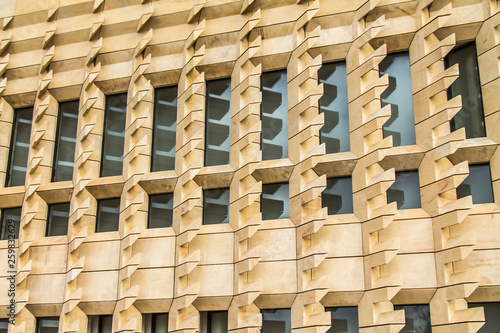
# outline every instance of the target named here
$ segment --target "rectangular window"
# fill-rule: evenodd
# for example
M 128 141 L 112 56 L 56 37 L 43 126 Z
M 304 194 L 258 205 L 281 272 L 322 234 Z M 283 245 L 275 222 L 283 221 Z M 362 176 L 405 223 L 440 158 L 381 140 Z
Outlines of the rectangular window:
M 389 76 L 389 86 L 381 95 L 381 102 L 382 106 L 391 105 L 391 117 L 383 126 L 383 133 L 384 137 L 393 136 L 393 146 L 412 145 L 416 143 L 414 114 L 413 110 L 412 91 L 410 69 L 409 57 L 408 53 L 388 54 L 379 65 L 379 72 L 381 77 L 387 73 Z
M 68 102 L 59 103 L 59 110 L 58 125 L 56 139 L 56 147 L 54 157 L 54 164 L 52 178 L 53 182 L 72 180 L 75 152 L 75 147 L 76 141 L 78 120 L 79 102 L 77 101 L 72 101 Z
M 144 317 L 143 322 L 144 328 L 143 332 L 148 333 L 168 333 L 168 313 L 156 313 L 152 314 L 144 314 L 143 317 Z
M 289 218 L 289 183 L 277 183 L 275 184 L 268 184 L 262 185 L 261 210 L 263 220 L 268 220 Z
M 326 189 L 322 193 L 322 206 L 328 208 L 328 215 L 340 214 L 344 214 L 353 213 L 353 209 L 352 182 L 351 177 L 343 177 L 341 178 L 331 178 L 327 179 L 327 185 Z
M 69 214 L 70 204 L 68 203 L 49 205 L 48 210 L 47 226 L 46 231 L 46 236 L 52 236 L 67 235 L 68 229 Z
M 0 333 L 8 333 L 8 329 L 9 321 L 8 319 L 1 318 L 3 319 L 0 319 Z
M 396 172 L 396 177 L 395 181 L 387 191 L 387 202 L 390 203 L 396 201 L 398 209 L 406 209 L 419 208 L 421 207 L 420 192 L 419 178 L 418 171 L 407 171 L 405 172 Z
M 230 109 L 231 87 L 231 79 L 221 79 L 223 80 L 208 81 L 206 85 L 206 118 L 205 129 L 206 133 L 205 142 L 205 166 L 222 165 L 229 164 L 230 140 L 230 130 L 231 114 Z
M 119 224 L 120 202 L 119 198 L 112 199 L 98 200 L 98 207 L 96 225 L 96 232 L 119 231 Z
M 177 87 L 175 86 L 171 87 L 160 88 L 155 90 L 155 97 L 153 133 L 152 160 L 151 171 L 156 172 L 154 171 L 175 170 L 176 132 L 177 98 Z
M 261 309 L 262 315 L 262 333 L 291 333 L 291 309 Z
M 89 316 L 89 325 L 90 329 L 89 332 L 92 333 L 112 333 L 112 315 L 92 315 L 94 316 Z
M 173 220 L 173 193 L 165 193 L 167 194 L 153 195 L 149 197 L 149 211 L 148 228 L 156 228 L 171 227 Z
M 262 126 L 261 139 L 262 159 L 265 160 L 279 159 L 288 157 L 288 117 L 287 94 L 287 75 L 286 70 L 273 72 L 263 73 L 261 77 L 262 102 L 261 105 L 261 116 Z
M 430 310 L 428 305 L 404 305 L 402 306 L 394 306 L 394 309 L 397 310 L 403 309 L 405 313 L 405 325 L 399 333 L 413 333 L 417 332 L 424 333 L 432 333 L 430 315 Z
M 25 184 L 25 180 L 27 168 L 29 150 L 30 144 L 31 130 L 33 111 L 33 107 L 24 108 L 15 110 L 13 123 L 8 167 L 8 171 L 6 177 L 6 186 L 19 186 Z
M 59 321 L 59 317 L 48 317 L 46 318 L 37 318 L 37 326 L 36 333 L 58 333 Z
M 472 194 L 473 203 L 476 204 L 486 203 L 490 203 L 494 202 L 491 175 L 490 168 L 489 164 L 479 164 L 477 165 L 469 165 L 469 176 L 458 186 L 457 191 L 457 198 L 462 198 Z
M 211 311 L 209 312 L 200 312 L 200 321 L 201 333 L 228 333 L 228 311 Z
M 203 225 L 214 224 L 229 223 L 229 188 L 225 188 L 220 189 L 204 190 L 203 193 Z
M 101 172 L 101 177 L 122 175 L 122 171 L 124 150 L 124 142 L 126 119 L 126 113 L 127 97 L 126 93 L 121 94 L 106 96 L 106 108 L 104 125 L 103 142 Z
M 21 214 L 22 210 L 20 206 L 16 208 L 11 208 L 3 209 L 1 213 L 1 219 L 0 240 L 13 239 L 8 235 L 14 235 L 15 239 L 18 239 L 20 226 Z
M 500 327 L 500 302 L 492 302 L 490 303 L 469 303 L 469 308 L 479 307 L 483 307 L 484 310 L 485 322 L 484 326 L 477 331 L 479 333 L 496 333 Z
M 336 308 L 325 308 L 326 311 L 330 312 L 331 316 L 331 328 L 326 333 L 355 333 L 359 332 L 358 319 L 358 307 L 338 307 Z
M 459 47 L 451 51 L 445 58 L 445 63 L 447 68 L 457 64 L 459 65 L 459 76 L 448 89 L 448 97 L 451 98 L 461 95 L 462 103 L 462 108 L 455 116 L 450 123 L 452 131 L 461 128 L 465 128 L 467 138 L 474 138 L 486 136 L 482 100 L 480 81 L 475 44 L 467 44 L 467 45 Z
M 324 91 L 323 96 L 319 99 L 320 112 L 324 113 L 325 123 L 321 130 L 320 135 L 321 143 L 325 143 L 327 154 L 332 153 L 345 152 L 350 150 L 349 125 L 347 82 L 346 66 L 345 62 L 323 64 L 318 73 L 319 82 L 324 84 Z

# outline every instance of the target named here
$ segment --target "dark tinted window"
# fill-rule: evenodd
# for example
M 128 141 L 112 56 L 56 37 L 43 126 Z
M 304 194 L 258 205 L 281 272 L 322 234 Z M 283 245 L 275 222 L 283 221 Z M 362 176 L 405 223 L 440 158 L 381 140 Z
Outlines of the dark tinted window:
M 96 226 L 96 232 L 118 231 L 119 227 L 120 198 L 116 198 L 114 199 L 107 199 L 98 201 L 98 208 Z
M 229 163 L 230 142 L 230 128 L 231 116 L 230 109 L 231 87 L 231 83 L 230 79 L 221 79 L 223 80 L 208 81 L 206 87 L 206 113 L 205 162 L 205 166 L 222 165 Z
M 177 93 L 177 87 L 167 87 L 155 90 L 154 124 L 153 133 L 152 162 L 151 171 L 173 170 L 175 166 L 176 134 Z
M 262 185 L 261 211 L 263 220 L 279 219 L 288 218 L 289 216 L 289 187 L 288 183 L 279 183 L 275 184 L 268 184 Z
M 404 328 L 399 333 L 431 333 L 431 329 L 430 312 L 428 305 L 405 305 L 403 306 L 394 306 L 395 310 L 403 309 L 405 313 L 405 324 Z
M 1 212 L 1 234 L 0 240 L 13 239 L 8 236 L 13 234 L 15 239 L 18 239 L 20 226 L 21 214 L 21 207 L 16 208 L 12 208 L 4 209 Z
M 58 333 L 59 322 L 59 318 L 57 317 L 51 317 L 49 318 L 37 318 L 37 333 Z
M 327 179 L 327 186 L 322 193 L 322 203 L 323 207 L 328 207 L 328 215 L 341 214 L 352 213 L 353 211 L 352 183 L 351 177 L 344 177 L 340 178 L 331 178 Z
M 477 165 L 469 165 L 469 176 L 458 186 L 457 191 L 457 197 L 462 198 L 472 194 L 473 204 L 489 203 L 493 203 L 493 195 L 491 175 L 489 164 L 479 164 Z
M 358 307 L 338 307 L 336 308 L 330 308 L 324 309 L 330 312 L 331 318 L 331 328 L 326 333 L 355 333 L 359 332 L 358 319 Z
M 70 204 L 68 203 L 49 205 L 48 216 L 47 223 L 46 236 L 50 236 L 67 235 L 68 229 L 69 214 Z
M 149 211 L 148 228 L 154 228 L 171 227 L 173 218 L 173 193 L 165 193 L 167 194 L 154 195 L 150 196 L 149 201 Z
M 291 309 L 270 309 L 268 310 L 262 310 L 262 333 L 291 333 Z
M 103 149 L 101 171 L 101 177 L 121 175 L 122 171 L 124 148 L 124 141 L 126 118 L 127 94 L 117 94 L 117 95 L 106 96 L 106 105 L 105 122 L 103 140 Z
M 417 171 L 408 171 L 406 172 L 397 172 L 395 181 L 387 191 L 387 202 L 390 203 L 396 201 L 398 209 L 405 209 L 420 208 L 421 206 L 420 193 L 419 176 Z
M 54 163 L 53 172 L 53 181 L 65 181 L 72 180 L 75 152 L 75 147 L 77 132 L 79 101 L 63 102 L 59 104 L 59 115 L 56 142 Z
M 496 302 L 497 303 L 469 303 L 469 308 L 478 307 L 483 307 L 484 310 L 485 322 L 481 329 L 478 330 L 478 333 L 498 333 L 500 326 L 500 303 Z
M 9 170 L 6 179 L 6 186 L 17 186 L 25 184 L 25 180 L 27 168 L 29 149 L 30 143 L 33 107 L 15 110 L 12 132 L 10 153 L 9 158 Z
M 203 224 L 212 224 L 229 223 L 229 189 L 224 189 L 203 190 Z

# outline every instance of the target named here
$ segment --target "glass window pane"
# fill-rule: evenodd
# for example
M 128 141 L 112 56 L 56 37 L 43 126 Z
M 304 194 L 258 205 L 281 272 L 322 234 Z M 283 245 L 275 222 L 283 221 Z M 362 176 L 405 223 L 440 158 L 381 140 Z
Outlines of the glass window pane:
M 428 305 L 406 305 L 402 306 L 394 306 L 395 310 L 404 309 L 405 313 L 405 322 L 406 324 L 400 333 L 431 333 L 431 329 L 430 312 Z
M 409 57 L 408 53 L 387 55 L 379 65 L 380 76 L 387 74 L 389 75 L 389 86 L 381 95 L 382 106 L 390 104 L 392 114 L 389 120 L 384 124 L 383 129 L 384 137 L 393 136 L 393 146 L 412 145 L 416 143 L 414 114 L 413 112 L 412 91 L 410 70 Z
M 291 333 L 291 313 L 290 309 L 273 309 L 271 310 L 261 310 L 262 314 L 262 333 Z
M 478 307 L 484 307 L 485 323 L 479 331 L 478 329 L 478 333 L 498 333 L 500 326 L 500 303 L 469 303 L 469 308 Z
M 116 198 L 112 199 L 100 200 L 98 202 L 98 208 L 96 226 L 96 232 L 118 231 L 119 227 L 120 198 Z
M 229 189 L 224 189 L 203 190 L 203 224 L 205 225 L 212 224 L 229 223 Z
M 353 213 L 352 181 L 350 177 L 343 177 L 341 178 L 331 178 L 327 179 L 327 185 L 326 189 L 322 192 L 322 206 L 328 208 L 328 215 Z
M 148 228 L 154 228 L 171 227 L 173 218 L 173 193 L 165 193 L 167 194 L 155 195 L 150 196 L 149 207 L 149 213 Z
M 53 174 L 53 181 L 65 181 L 72 180 L 73 174 L 76 138 L 77 134 L 78 117 L 79 101 L 72 101 L 70 102 L 60 103 L 59 108 L 60 108 L 59 115 L 54 161 Z
M 59 318 L 57 317 L 51 317 L 49 318 L 38 318 L 37 323 L 38 321 L 37 333 L 58 333 L 59 322 Z
M 27 168 L 31 131 L 33 107 L 19 109 L 14 111 L 14 119 L 12 133 L 11 146 L 9 160 L 9 171 L 6 178 L 6 186 L 17 186 L 25 184 L 25 180 Z
M 151 171 L 156 171 L 171 170 L 175 169 L 176 132 L 177 97 L 177 87 L 167 87 L 155 90 L 154 122 L 153 135 L 152 160 Z
M 230 139 L 230 128 L 231 116 L 230 109 L 231 87 L 231 83 L 230 79 L 221 79 L 223 80 L 208 81 L 206 85 L 206 112 L 205 165 L 208 166 L 229 164 Z
M 324 113 L 325 123 L 320 132 L 321 143 L 325 143 L 326 147 L 326 153 L 330 153 L 345 152 L 350 150 L 349 125 L 348 100 L 347 91 L 347 78 L 345 61 L 337 63 L 323 64 L 318 73 L 319 81 L 324 84 L 324 91 L 323 95 L 319 101 L 320 111 Z
M 287 95 L 287 75 L 286 71 L 273 72 L 263 73 L 261 77 L 262 100 L 261 107 L 262 133 L 261 131 L 262 160 L 266 160 L 279 159 L 288 157 L 288 118 Z
M 473 204 L 489 203 L 493 203 L 493 195 L 491 175 L 489 164 L 479 164 L 477 165 L 469 165 L 469 176 L 458 186 L 457 191 L 457 197 L 462 198 L 472 194 Z
M 152 332 L 150 333 L 168 333 L 168 313 L 160 313 L 158 314 L 153 314 L 153 317 L 152 322 L 153 320 Z
M 99 332 L 97 333 L 111 333 L 112 331 L 112 315 L 102 315 L 100 316 L 99 317 Z
M 331 328 L 326 333 L 350 333 L 359 332 L 358 319 L 358 307 L 339 307 L 337 308 L 327 308 L 326 311 L 329 311 L 331 315 Z
M 0 240 L 13 239 L 8 235 L 14 235 L 15 239 L 18 239 L 20 227 L 21 213 L 22 210 L 20 206 L 19 208 L 10 208 L 2 210 L 2 219 Z
M 275 184 L 268 184 L 262 185 L 261 209 L 262 215 L 262 220 L 280 219 L 289 218 L 289 187 L 288 183 L 279 183 Z
M 46 236 L 50 236 L 67 235 L 68 229 L 69 214 L 70 204 L 68 203 L 61 204 L 49 205 L 47 224 Z
M 208 333 L 227 333 L 228 331 L 228 312 L 226 311 L 214 311 L 208 313 L 208 319 L 209 323 L 208 325 L 209 329 Z
M 103 151 L 101 169 L 101 177 L 121 175 L 122 171 L 124 148 L 124 141 L 126 118 L 126 110 L 127 96 L 124 92 L 124 94 L 111 95 L 106 97 L 106 105 L 105 122 L 103 140 Z
M 462 101 L 462 108 L 452 120 L 450 124 L 452 130 L 458 129 L 464 127 L 468 138 L 486 137 L 482 101 L 480 82 L 475 44 L 470 45 L 452 50 L 447 56 L 445 60 L 448 68 L 458 63 L 459 67 L 459 76 L 450 87 L 448 91 L 449 97 L 452 98 L 461 95 Z
M 421 208 L 420 192 L 419 177 L 417 171 L 407 171 L 405 172 L 397 172 L 395 181 L 387 191 L 387 202 L 390 203 L 396 201 L 398 209 L 404 209 Z
M 0 333 L 7 333 L 8 331 L 8 326 L 9 324 L 8 319 L 6 319 L 2 318 L 1 320 L 0 318 Z

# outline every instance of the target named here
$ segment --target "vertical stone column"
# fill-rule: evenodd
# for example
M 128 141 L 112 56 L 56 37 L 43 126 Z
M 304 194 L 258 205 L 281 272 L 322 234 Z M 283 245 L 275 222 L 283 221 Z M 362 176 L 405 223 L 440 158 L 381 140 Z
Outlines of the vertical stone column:
M 417 143 L 427 150 L 419 168 L 419 176 L 422 194 L 422 207 L 432 216 L 437 278 L 437 290 L 430 302 L 431 318 L 433 332 L 476 332 L 483 324 L 484 317 L 482 308 L 469 309 L 465 299 L 476 289 L 480 280 L 479 269 L 458 270 L 454 264 L 464 260 L 472 253 L 476 241 L 474 231 L 464 222 L 472 205 L 471 195 L 457 200 L 456 189 L 468 175 L 468 161 L 454 165 L 448 157 L 452 154 L 465 142 L 465 128 L 450 133 L 449 122 L 461 108 L 461 97 L 456 97 L 448 101 L 447 89 L 459 75 L 458 64 L 445 70 L 443 58 L 455 45 L 454 33 L 440 40 L 436 34 L 436 30 L 444 26 L 451 11 L 451 3 L 431 17 L 429 8 L 433 0 L 419 1 L 417 20 L 419 28 L 410 46 L 410 58 L 414 99 L 416 107 L 415 114 Z
M 321 195 L 326 186 L 326 175 L 319 176 L 313 169 L 325 153 L 325 145 L 320 145 L 319 134 L 321 128 L 324 124 L 324 115 L 319 113 L 319 100 L 323 94 L 323 85 L 318 84 L 318 78 L 317 73 L 322 64 L 322 56 L 312 57 L 308 50 L 319 40 L 321 28 L 317 26 L 314 30 L 310 29 L 310 22 L 319 9 L 319 0 L 306 7 L 304 12 L 296 21 L 293 35 L 294 43 L 294 49 L 287 67 L 289 122 L 288 132 L 289 142 L 289 158 L 295 166 L 292 172 L 289 185 L 290 203 L 290 219 L 296 225 L 297 261 L 297 275 L 298 293 L 292 305 L 292 331 L 297 332 L 325 332 L 329 329 L 331 320 L 320 301 L 328 293 L 329 283 L 328 276 L 319 273 L 317 269 L 326 257 L 328 250 L 328 243 L 325 238 L 320 238 L 319 234 L 326 220 L 327 213 L 326 208 L 322 208 Z
M 169 313 L 169 332 L 199 332 L 199 312 L 192 304 L 199 294 L 199 283 L 190 274 L 200 262 L 200 250 L 192 251 L 189 244 L 198 233 L 202 223 L 202 189 L 193 179 L 203 166 L 204 154 L 204 128 L 205 84 L 204 73 L 200 73 L 196 67 L 203 60 L 205 49 L 203 45 L 196 51 L 196 42 L 206 26 L 203 19 L 194 29 L 185 42 L 184 55 L 184 66 L 181 72 L 178 88 L 178 101 L 176 147 L 175 169 L 179 178 L 174 190 L 174 203 L 173 226 L 176 236 L 176 261 L 174 289 L 174 300 Z
M 254 66 L 250 60 L 260 48 L 261 37 L 257 36 L 254 40 L 250 40 L 250 34 L 260 20 L 260 10 L 256 10 L 251 16 L 247 14 L 247 20 L 239 33 L 239 47 L 240 55 L 234 66 L 231 79 L 231 148 L 230 152 L 232 169 L 236 170 L 230 186 L 230 223 L 235 233 L 235 250 L 234 297 L 229 309 L 229 332 L 260 332 L 262 321 L 260 310 L 254 303 L 255 299 L 260 295 L 262 288 L 260 280 L 252 280 L 249 274 L 261 259 L 261 251 L 260 246 L 251 246 L 250 240 L 260 227 L 262 220 L 260 209 L 260 197 L 262 190 L 262 182 L 257 181 L 252 174 L 262 159 L 260 147 L 260 133 L 261 129 L 260 108 L 262 97 L 260 90 L 261 65 Z
M 351 146 L 353 152 L 359 159 L 353 171 L 353 198 L 354 212 L 362 223 L 362 232 L 364 263 L 365 291 L 358 306 L 360 332 L 398 332 L 405 324 L 404 311 L 394 311 L 391 300 L 401 288 L 401 276 L 391 268 L 392 262 L 399 250 L 399 238 L 391 237 L 385 230 L 392 222 L 397 209 L 396 203 L 387 204 L 387 190 L 395 181 L 395 172 L 393 168 L 386 171 L 379 165 L 392 146 L 392 137 L 383 137 L 383 125 L 391 116 L 391 105 L 381 108 L 380 94 L 388 87 L 388 74 L 380 78 L 378 65 L 384 58 L 387 52 L 385 43 L 375 50 L 370 43 L 384 26 L 385 18 L 380 17 L 367 27 L 365 18 L 379 2 L 370 0 L 357 10 L 353 25 L 354 40 L 347 55 L 348 94 L 350 115 Z

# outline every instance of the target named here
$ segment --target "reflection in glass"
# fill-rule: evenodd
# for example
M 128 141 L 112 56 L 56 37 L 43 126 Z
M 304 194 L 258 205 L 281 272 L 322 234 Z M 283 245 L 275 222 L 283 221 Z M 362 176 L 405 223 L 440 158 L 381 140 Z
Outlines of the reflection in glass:
M 485 323 L 479 331 L 478 329 L 477 333 L 498 333 L 500 326 L 500 303 L 496 302 L 492 302 L 490 303 L 469 303 L 469 308 L 480 307 L 484 307 Z
M 462 198 L 472 194 L 473 204 L 489 203 L 493 203 L 493 195 L 491 175 L 489 164 L 479 164 L 477 165 L 469 165 L 469 176 L 458 186 L 457 191 L 457 198 Z
M 407 171 L 405 172 L 396 172 L 396 177 L 395 181 L 387 191 L 387 202 L 390 203 L 396 201 L 398 209 L 406 209 L 419 208 L 421 207 L 420 192 L 419 178 L 418 171 Z
M 345 62 L 335 63 L 323 64 L 318 73 L 319 81 L 324 84 L 324 91 L 323 95 L 319 101 L 320 111 L 324 113 L 325 121 L 320 133 L 321 143 L 325 143 L 326 147 L 326 153 L 330 153 L 345 152 L 350 150 L 348 101 L 347 90 L 347 78 Z
M 350 333 L 359 332 L 358 319 L 358 307 L 339 307 L 337 308 L 326 308 L 325 310 L 330 312 L 331 316 L 331 328 L 326 333 Z
M 175 169 L 176 132 L 177 95 L 177 87 L 170 87 L 160 88 L 155 90 L 155 99 L 153 133 L 152 160 L 151 171 L 158 171 L 171 170 Z
M 212 224 L 229 223 L 229 188 L 223 189 L 203 190 L 203 225 Z
M 112 331 L 112 315 L 100 315 L 99 318 L 99 326 L 98 333 L 111 333 Z
M 277 183 L 275 184 L 268 184 L 262 185 L 261 210 L 263 220 L 267 220 L 289 218 L 289 183 Z
M 37 333 L 58 333 L 59 322 L 59 318 L 57 317 L 49 317 L 47 318 L 37 318 Z
M 287 95 L 287 76 L 286 71 L 277 71 L 273 72 L 263 73 L 261 77 L 262 96 L 261 111 L 262 130 L 261 135 L 262 159 L 265 160 L 279 159 L 288 157 L 288 118 Z
M 405 305 L 403 306 L 394 306 L 394 309 L 397 310 L 403 309 L 405 312 L 405 322 L 406 324 L 400 333 L 431 333 L 431 329 L 430 312 L 428 305 Z
M 291 309 L 265 309 L 261 310 L 262 314 L 262 333 L 291 333 Z
M 207 333 L 227 333 L 228 331 L 228 312 L 226 311 L 210 311 L 212 312 L 208 312 L 208 329 Z
M 6 333 L 8 332 L 8 328 L 9 322 L 8 324 L 8 319 L 4 318 L 0 319 L 0 333 Z
M 351 177 L 343 177 L 341 178 L 331 178 L 327 179 L 327 185 L 325 189 L 322 193 L 322 206 L 328 208 L 328 215 L 353 213 L 352 183 Z
M 101 177 L 121 175 L 122 171 L 124 148 L 124 141 L 126 118 L 126 109 L 127 97 L 126 93 L 106 96 L 106 103 L 105 122 L 103 138 L 103 150 L 101 170 Z
M 16 207 L 18 208 L 13 208 L 3 209 L 1 213 L 1 217 L 2 217 L 1 221 L 0 240 L 5 240 L 9 239 L 9 236 L 13 231 L 15 239 L 18 239 L 20 226 L 21 214 L 21 207 Z M 9 221 L 10 220 L 14 221 L 14 228 Z
M 387 55 L 379 65 L 379 70 L 380 76 L 387 74 L 389 75 L 389 86 L 381 95 L 382 106 L 391 105 L 391 117 L 383 126 L 383 133 L 384 137 L 393 136 L 393 146 L 412 145 L 416 143 L 415 130 L 415 125 L 413 109 L 411 79 L 409 57 L 408 53 Z
M 455 116 L 450 123 L 452 131 L 464 127 L 465 129 L 467 138 L 474 138 L 486 136 L 485 130 L 483 109 L 480 82 L 475 44 L 469 44 L 468 46 L 458 48 L 450 52 L 444 60 L 448 68 L 458 63 L 460 75 L 453 83 L 448 90 L 449 99 L 461 95 L 462 103 L 462 108 Z
M 53 172 L 52 178 L 54 182 L 72 180 L 75 152 L 75 147 L 76 141 L 78 120 L 79 102 L 77 101 L 71 101 L 69 102 L 64 102 L 59 104 L 59 112 L 55 154 Z
M 173 219 L 173 193 L 165 193 L 167 194 L 154 195 L 150 196 L 149 201 L 149 211 L 148 228 L 154 228 L 171 227 Z
M 230 79 L 221 79 L 223 80 L 208 81 L 206 87 L 206 133 L 205 166 L 222 165 L 229 163 L 230 139 L 230 128 L 231 116 L 230 109 L 231 87 L 231 83 Z
M 9 156 L 9 170 L 6 176 L 6 186 L 17 186 L 25 184 L 25 180 L 27 168 L 31 131 L 33 107 L 14 110 L 14 118 L 12 131 L 10 155 Z
M 107 199 L 98 201 L 98 208 L 96 226 L 96 232 L 118 231 L 119 226 L 120 198 L 116 198 L 114 199 Z
M 152 315 L 152 328 L 151 333 L 168 333 L 168 313 L 158 313 Z
M 59 204 L 49 205 L 48 214 L 46 233 L 46 236 L 50 236 L 67 235 L 68 230 L 68 226 L 70 205 L 69 203 Z

